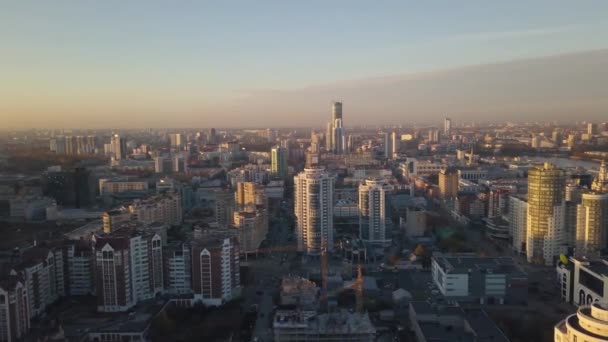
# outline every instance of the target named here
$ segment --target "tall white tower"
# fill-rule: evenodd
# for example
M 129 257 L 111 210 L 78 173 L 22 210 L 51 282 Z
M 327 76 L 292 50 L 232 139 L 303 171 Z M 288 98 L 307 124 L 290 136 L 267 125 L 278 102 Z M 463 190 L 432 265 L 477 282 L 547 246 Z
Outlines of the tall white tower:
M 389 223 L 387 216 L 387 196 L 390 192 L 392 188 L 384 179 L 369 179 L 359 186 L 359 215 L 360 237 L 362 240 L 382 244 L 390 243 L 390 239 L 387 239 L 386 234 L 387 223 Z
M 306 168 L 304 171 L 294 177 L 294 190 L 295 204 L 294 209 L 297 223 L 296 228 L 298 251 L 302 251 L 312 255 L 320 255 L 322 250 L 333 251 L 333 198 L 335 178 L 322 168 Z

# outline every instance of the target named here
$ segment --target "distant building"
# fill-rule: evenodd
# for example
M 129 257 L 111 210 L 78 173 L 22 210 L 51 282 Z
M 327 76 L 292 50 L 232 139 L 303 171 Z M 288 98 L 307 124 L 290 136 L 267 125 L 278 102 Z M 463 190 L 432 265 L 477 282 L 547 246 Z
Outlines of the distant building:
M 446 198 L 455 198 L 458 194 L 459 181 L 458 172 L 456 169 L 449 168 L 439 171 L 439 188 L 441 197 Z
M 257 205 L 265 205 L 266 199 L 263 187 L 257 183 L 251 182 L 239 182 L 236 187 L 235 200 L 235 205 L 238 210 L 243 211 L 250 211 L 255 210 Z
M 104 179 L 99 179 L 99 185 L 100 195 L 112 194 L 116 193 L 127 192 L 148 191 L 148 182 L 146 181 L 135 180 L 119 179 Z
M 179 150 L 183 147 L 184 143 L 182 136 L 180 133 L 171 133 L 173 134 L 169 134 L 170 146 L 174 149 Z
M 214 193 L 215 211 L 215 219 L 219 227 L 225 228 L 233 224 L 233 220 L 235 208 L 235 197 L 232 191 L 217 191 Z
M 272 148 L 271 153 L 271 172 L 273 176 L 279 178 L 283 179 L 287 177 L 288 169 L 288 150 L 285 148 L 276 146 Z
M 234 212 L 233 224 L 240 246 L 240 252 L 244 254 L 251 253 L 256 253 L 262 241 L 265 239 L 268 232 L 268 222 L 266 209 L 263 207 L 259 207 L 252 211 L 238 211 Z
M 408 207 L 406 212 L 405 235 L 409 238 L 421 237 L 425 234 L 427 226 L 427 213 L 425 209 L 419 208 Z
M 122 224 L 128 222 L 132 220 L 132 213 L 128 209 L 124 208 L 119 208 L 121 209 L 116 209 L 105 212 L 102 217 L 103 227 L 103 233 L 109 234 L 117 228 Z
M 114 134 L 111 138 L 110 143 L 113 155 L 116 160 L 126 159 L 127 157 L 127 152 L 126 141 L 125 139 L 120 137 L 118 134 Z
M 66 171 L 58 171 L 50 170 L 44 173 L 42 178 L 43 186 L 43 192 L 46 196 L 51 197 L 56 200 L 57 204 L 63 206 L 72 206 L 78 208 L 86 207 L 93 202 L 95 192 L 94 185 L 91 181 L 91 175 L 90 171 L 83 168 L 75 168 L 74 170 Z
M 482 304 L 521 304 L 527 302 L 528 280 L 527 276 L 516 264 L 512 258 L 504 257 L 479 257 L 462 254 L 438 255 L 432 257 L 432 275 L 434 283 L 445 298 L 451 301 L 476 302 Z
M 448 137 L 451 135 L 452 124 L 452 122 L 451 118 L 446 117 L 444 120 L 444 134 L 447 138 Z
M 166 193 L 141 200 L 135 200 L 129 207 L 129 211 L 132 213 L 134 220 L 144 223 L 150 223 L 159 222 L 171 225 L 178 225 L 182 223 L 183 217 L 182 203 L 179 193 L 175 192 L 166 192 Z
M 169 158 L 159 156 L 154 158 L 155 172 L 155 173 L 164 174 L 168 174 L 172 172 L 173 168 L 173 161 Z

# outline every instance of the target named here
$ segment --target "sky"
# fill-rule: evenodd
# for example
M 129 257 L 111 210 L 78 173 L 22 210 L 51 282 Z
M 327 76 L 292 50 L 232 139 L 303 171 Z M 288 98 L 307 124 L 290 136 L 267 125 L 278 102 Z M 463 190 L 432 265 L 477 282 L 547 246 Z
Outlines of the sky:
M 394 86 L 394 79 L 417 79 L 418 75 L 444 75 L 459 69 L 462 80 L 474 80 L 481 76 L 475 67 L 519 65 L 532 73 L 539 64 L 528 61 L 559 56 L 585 56 L 608 48 L 608 2 L 601 0 L 476 1 L 361 1 L 357 0 L 291 1 L 156 1 L 152 0 L 64 1 L 19 1 L 4 1 L 0 7 L 0 121 L 5 128 L 28 128 L 207 127 L 323 125 L 333 99 L 344 100 L 345 123 L 400 123 L 418 118 L 432 119 L 450 115 L 465 120 L 475 120 L 505 110 L 505 104 L 488 102 L 495 95 L 470 84 L 470 93 L 481 90 L 486 96 L 469 96 L 466 101 L 445 101 L 445 97 L 458 96 L 458 90 L 427 86 L 425 102 L 412 98 L 397 101 L 373 87 L 379 82 Z M 526 117 L 551 118 L 551 106 L 536 103 L 532 106 L 520 108 L 518 114 Z M 592 118 L 601 118 L 603 103 L 599 97 L 585 100 L 596 103 L 591 110 L 581 103 L 581 111 L 588 111 Z M 548 92 L 543 98 L 551 102 L 551 69 L 544 68 Z M 374 111 L 374 104 L 388 102 L 392 105 Z M 491 89 L 499 94 L 505 91 L 498 82 Z M 580 83 L 570 85 L 578 89 L 588 83 L 579 77 Z M 416 90 L 416 81 L 410 81 L 407 90 Z M 485 81 L 492 85 L 492 76 L 483 75 Z M 560 113 L 558 119 L 565 119 L 568 113 Z M 369 96 L 370 89 L 376 89 L 375 96 Z M 586 69 L 588 77 L 598 77 Z M 367 102 L 358 100 L 363 93 Z M 555 68 L 570 68 L 560 64 Z

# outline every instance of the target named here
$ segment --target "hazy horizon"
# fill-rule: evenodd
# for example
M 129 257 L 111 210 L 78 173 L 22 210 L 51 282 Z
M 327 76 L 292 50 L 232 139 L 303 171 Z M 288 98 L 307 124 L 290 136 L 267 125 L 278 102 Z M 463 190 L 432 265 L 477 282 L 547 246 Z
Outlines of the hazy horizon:
M 67 1 L 44 3 L 24 1 L 4 5 L 0 18 L 1 55 L 0 114 L 3 129 L 46 128 L 278 127 L 322 127 L 329 116 L 331 100 L 343 100 L 345 126 L 429 123 L 450 115 L 455 121 L 492 121 L 492 117 L 521 121 L 605 120 L 608 104 L 608 44 L 602 39 L 608 32 L 608 25 L 601 15 L 608 10 L 608 3 L 592 1 L 552 1 L 496 3 L 474 1 L 456 6 L 409 2 L 390 1 L 380 6 L 359 1 L 294 3 L 277 2 L 218 4 L 190 3 L 170 4 L 154 1 L 121 3 L 109 2 L 74 3 Z

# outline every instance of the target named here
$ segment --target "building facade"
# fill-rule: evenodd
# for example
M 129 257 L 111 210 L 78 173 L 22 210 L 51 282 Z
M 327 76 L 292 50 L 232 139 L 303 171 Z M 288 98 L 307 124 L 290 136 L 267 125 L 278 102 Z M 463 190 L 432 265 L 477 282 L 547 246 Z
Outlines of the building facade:
M 323 249 L 329 251 L 333 250 L 333 198 L 335 178 L 321 168 L 309 168 L 294 177 L 294 186 L 296 226 L 296 231 L 298 251 L 300 251 L 315 255 L 320 255 Z
M 530 170 L 528 176 L 528 201 L 526 255 L 529 262 L 548 265 L 553 265 L 554 259 L 564 252 L 564 240 L 566 212 L 565 207 L 565 185 L 566 177 L 564 171 L 549 163 L 545 163 L 542 167 L 538 167 Z
M 118 312 L 127 311 L 141 301 L 153 298 L 163 290 L 163 270 L 162 239 L 160 235 L 152 232 L 125 227 L 108 234 L 100 234 L 95 236 L 95 264 L 97 304 L 97 310 L 101 312 Z
M 190 246 L 191 252 L 192 274 L 192 288 L 195 302 L 199 301 L 207 305 L 218 306 L 240 295 L 239 243 L 236 237 L 219 233 L 207 233 L 199 239 L 192 240 Z
M 362 240 L 375 243 L 386 244 L 391 242 L 387 235 L 387 225 L 390 229 L 391 225 L 390 218 L 388 214 L 388 196 L 392 189 L 392 186 L 382 179 L 369 179 L 359 185 L 359 235 Z
M 526 254 L 527 228 L 527 215 L 528 205 L 527 198 L 523 196 L 511 195 L 509 198 L 509 227 L 511 238 L 511 244 L 513 248 L 518 254 Z
M 594 257 L 598 257 L 603 249 L 607 249 L 608 217 L 608 193 L 601 194 L 597 193 L 587 193 L 582 194 L 581 203 L 577 207 L 576 238 L 575 255 L 579 256 Z
M 439 188 L 441 197 L 446 198 L 455 198 L 458 194 L 459 184 L 459 180 L 458 171 L 452 168 L 448 168 L 440 171 L 438 180 L 439 184 Z

